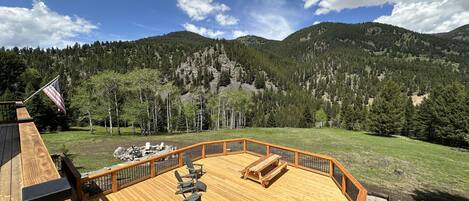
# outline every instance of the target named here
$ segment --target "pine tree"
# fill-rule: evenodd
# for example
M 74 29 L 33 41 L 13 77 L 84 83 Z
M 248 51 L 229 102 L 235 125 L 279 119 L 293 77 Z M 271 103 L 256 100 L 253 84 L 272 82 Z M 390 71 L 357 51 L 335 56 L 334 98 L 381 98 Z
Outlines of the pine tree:
M 273 111 L 268 114 L 267 125 L 265 126 L 270 127 L 278 127 L 278 123 L 276 117 L 276 112 Z
M 419 112 L 419 122 L 421 129 L 420 128 L 421 135 L 425 135 L 428 140 L 444 144 L 455 146 L 467 146 L 466 141 L 467 134 L 469 133 L 469 123 L 467 114 L 469 114 L 467 106 L 467 93 L 461 84 L 454 83 L 446 86 L 438 86 L 433 89 L 428 100 L 423 103 Z
M 228 86 L 231 82 L 231 76 L 229 71 L 221 71 L 220 75 L 219 84 L 217 85 L 222 86 Z
M 34 119 L 36 124 L 39 131 L 52 130 L 57 127 L 55 112 L 45 103 L 44 98 L 46 96 L 41 93 L 38 93 L 25 103 L 29 113 Z M 29 95 L 35 92 L 36 90 L 31 84 L 30 82 L 26 87 L 25 94 L 29 94 Z
M 17 55 L 13 52 L 8 52 L 0 51 L 0 95 L 2 95 L 6 89 L 9 89 L 13 94 L 17 95 L 19 94 L 15 94 L 20 91 L 20 88 L 23 80 L 20 79 L 20 75 L 24 72 L 26 68 L 25 65 Z
M 429 99 L 425 98 L 422 103 L 421 103 L 417 109 L 416 119 L 415 126 L 416 133 L 416 137 L 427 140 L 431 141 L 435 140 L 435 138 L 434 133 L 435 135 L 433 123 L 435 120 L 433 116 L 432 108 L 430 104 Z
M 404 103 L 405 99 L 398 84 L 392 81 L 387 81 L 381 89 L 381 91 L 372 104 L 369 116 L 370 124 L 370 131 L 377 134 L 382 135 L 387 135 L 387 136 L 400 133 L 403 127 L 404 123 Z
M 255 83 L 255 87 L 258 89 L 264 89 L 265 87 L 265 76 L 263 72 L 258 72 L 256 76 Z
M 402 131 L 402 135 L 411 136 L 413 136 L 415 132 L 414 133 L 415 127 L 415 108 L 411 97 L 409 97 L 406 102 L 405 108 L 404 121 L 404 126 Z
M 309 107 L 308 106 L 306 107 L 305 108 L 303 112 L 303 117 L 300 123 L 300 126 L 304 128 L 308 128 L 312 127 L 314 123 L 314 119 L 312 113 L 311 115 L 311 111 Z

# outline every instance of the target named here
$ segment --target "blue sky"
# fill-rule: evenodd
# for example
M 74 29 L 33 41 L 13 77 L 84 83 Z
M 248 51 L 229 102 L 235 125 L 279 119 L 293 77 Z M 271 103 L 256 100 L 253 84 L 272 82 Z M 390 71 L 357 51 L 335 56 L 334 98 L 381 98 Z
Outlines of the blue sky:
M 45 0 L 41 1 L 27 0 L 1 0 L 0 5 L 0 46 L 63 46 L 77 42 L 84 43 L 99 40 L 132 40 L 150 36 L 160 35 L 174 31 L 187 30 L 195 32 L 208 37 L 231 39 L 245 34 L 258 35 L 265 38 L 281 40 L 296 30 L 321 22 L 337 22 L 354 23 L 376 21 L 400 26 L 417 31 L 424 32 L 446 31 L 469 22 L 463 19 L 454 21 L 454 16 L 469 16 L 468 9 L 459 10 L 454 7 L 469 6 L 462 0 L 454 0 L 458 5 L 450 5 L 443 0 L 412 0 L 407 1 L 395 0 L 360 0 L 356 1 L 344 0 L 140 0 L 136 1 L 116 0 Z M 418 26 L 413 23 L 407 22 L 409 18 L 422 18 L 436 13 L 422 13 L 418 15 L 418 11 L 412 12 L 411 7 L 417 5 L 422 8 L 418 3 L 427 3 L 431 1 L 435 4 L 427 4 L 428 10 L 441 10 L 441 21 L 453 20 L 447 27 L 435 27 L 437 22 L 429 22 L 427 26 Z M 443 12 L 449 12 L 447 7 L 452 8 L 451 15 L 444 16 Z

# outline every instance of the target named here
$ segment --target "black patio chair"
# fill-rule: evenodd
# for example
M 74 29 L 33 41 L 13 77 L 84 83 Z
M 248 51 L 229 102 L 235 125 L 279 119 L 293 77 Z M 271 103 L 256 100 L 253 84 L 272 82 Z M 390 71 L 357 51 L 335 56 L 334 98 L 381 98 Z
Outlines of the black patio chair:
M 195 175 L 195 178 L 193 179 L 197 179 L 201 177 L 205 172 L 203 170 L 203 164 L 200 164 L 192 163 L 192 160 L 188 157 L 186 156 L 184 159 L 186 166 L 189 172 L 189 175 Z M 198 168 L 194 167 L 197 166 Z
M 185 201 L 201 201 L 201 198 L 202 194 L 198 193 L 192 193 L 191 196 L 188 197 L 183 200 Z
M 184 198 L 186 198 L 185 193 L 192 193 L 201 191 L 205 192 L 207 187 L 204 183 L 200 181 L 195 181 L 192 177 L 190 180 L 184 181 L 182 176 L 180 175 L 178 171 L 175 171 L 175 176 L 177 180 L 177 190 L 175 194 L 182 194 Z

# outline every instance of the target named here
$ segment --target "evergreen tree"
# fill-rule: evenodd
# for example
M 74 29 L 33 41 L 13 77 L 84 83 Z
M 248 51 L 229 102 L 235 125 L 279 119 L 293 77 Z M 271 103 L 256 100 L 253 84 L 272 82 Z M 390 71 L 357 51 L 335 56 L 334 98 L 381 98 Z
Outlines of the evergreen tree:
M 6 89 L 9 89 L 13 94 L 18 95 L 17 93 L 21 91 L 22 83 L 23 85 L 20 75 L 26 70 L 25 64 L 21 60 L 14 52 L 10 52 L 0 51 L 0 95 L 2 95 Z
M 406 102 L 405 105 L 404 124 L 403 130 L 402 131 L 402 135 L 411 136 L 415 135 L 414 134 L 415 126 L 415 108 L 411 97 L 409 97 Z
M 462 85 L 455 83 L 449 85 L 443 86 L 442 85 L 435 87 L 432 91 L 428 100 L 423 103 L 419 112 L 419 122 L 421 129 L 420 128 L 421 135 L 425 135 L 428 140 L 444 144 L 455 146 L 467 146 L 466 138 L 469 131 L 468 110 L 467 93 Z
M 431 141 L 435 140 L 435 136 L 434 135 L 435 133 L 433 124 L 434 120 L 433 115 L 431 104 L 427 98 L 425 98 L 422 103 L 421 103 L 417 109 L 416 119 L 415 126 L 416 133 L 416 137 L 423 139 L 425 139 Z
M 6 89 L 2 95 L 0 97 L 0 101 L 15 101 L 15 95 L 8 89 Z
M 51 131 L 56 130 L 53 128 L 57 128 L 57 124 L 56 119 L 55 112 L 48 106 L 44 100 L 44 98 L 48 98 L 46 96 L 41 93 L 38 93 L 25 103 L 28 111 L 31 116 L 34 120 L 39 131 L 44 131 L 48 130 Z M 32 85 L 30 82 L 26 87 L 25 94 L 29 94 L 29 95 L 35 92 L 36 90 Z
M 304 128 L 308 128 L 312 127 L 314 123 L 314 119 L 310 109 L 309 106 L 307 106 L 304 108 L 302 121 L 300 122 L 300 126 Z
M 265 87 L 265 76 L 263 72 L 258 72 L 256 76 L 255 83 L 255 87 L 258 89 L 264 89 Z
M 370 131 L 377 134 L 382 135 L 387 135 L 387 136 L 400 133 L 403 127 L 404 123 L 404 104 L 405 99 L 398 84 L 392 81 L 386 81 L 379 94 L 374 101 L 371 107 L 369 116 L 370 124 Z
M 231 82 L 231 76 L 229 71 L 221 71 L 220 75 L 219 84 L 217 85 L 222 86 L 228 86 Z
M 273 112 L 273 111 L 269 113 L 267 121 L 267 125 L 265 126 L 270 127 L 278 127 L 278 123 L 276 117 L 277 113 L 276 115 L 276 112 Z

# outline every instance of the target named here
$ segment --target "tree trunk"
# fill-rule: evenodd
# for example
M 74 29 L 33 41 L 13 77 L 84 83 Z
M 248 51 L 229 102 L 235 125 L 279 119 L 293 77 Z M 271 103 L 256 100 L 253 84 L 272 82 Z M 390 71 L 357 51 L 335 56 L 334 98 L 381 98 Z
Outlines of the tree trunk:
M 221 107 L 220 103 L 220 99 L 221 99 L 219 95 L 218 98 L 218 106 L 217 110 L 218 110 L 217 116 L 217 120 L 216 129 L 219 130 L 220 126 L 220 107 Z
M 155 117 L 153 117 L 154 123 L 154 133 L 157 133 L 157 129 L 158 125 L 157 118 L 158 115 L 157 110 L 156 98 L 155 96 L 154 105 L 154 112 L 153 116 Z
M 171 133 L 171 122 L 170 124 L 171 116 L 170 101 L 170 99 L 169 101 L 170 95 L 168 92 L 167 101 L 167 109 L 166 107 L 167 111 L 167 127 L 168 133 Z
M 238 123 L 237 127 L 240 128 L 241 128 L 241 112 L 238 112 Z
M 194 132 L 198 132 L 197 118 L 197 114 L 195 110 L 194 111 L 193 125 L 193 129 L 196 131 Z
M 243 118 L 243 127 L 246 127 L 246 116 L 244 113 Z
M 121 134 L 120 131 L 120 121 L 119 110 L 117 98 L 117 93 L 114 93 L 114 100 L 115 106 L 116 116 L 116 120 L 118 132 L 119 136 Z
M 223 102 L 223 110 L 222 108 L 223 112 L 223 122 L 222 120 L 223 124 L 223 128 L 226 128 L 226 114 L 225 105 Z
M 233 109 L 231 109 L 231 115 L 230 124 L 230 128 L 233 129 L 234 128 L 235 118 L 235 113 Z
M 90 111 L 86 111 L 88 112 L 89 125 L 90 129 L 90 133 L 93 134 L 94 133 L 92 119 L 91 112 Z
M 203 129 L 203 107 L 202 103 L 203 105 L 202 101 L 203 103 L 202 98 L 202 96 L 200 96 L 200 115 L 199 113 L 200 117 L 199 119 L 200 121 L 200 126 L 199 124 L 200 128 L 200 131 L 204 130 Z
M 135 129 L 134 122 L 131 123 L 132 131 L 133 135 L 136 135 L 136 130 Z
M 189 133 L 189 128 L 187 115 L 185 115 L 186 131 L 186 133 Z
M 109 104 L 108 109 L 109 120 L 110 132 L 111 136 L 113 133 L 113 126 L 112 119 L 111 108 Z

